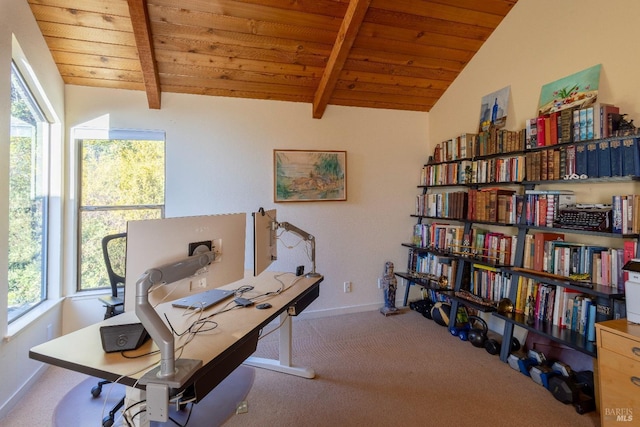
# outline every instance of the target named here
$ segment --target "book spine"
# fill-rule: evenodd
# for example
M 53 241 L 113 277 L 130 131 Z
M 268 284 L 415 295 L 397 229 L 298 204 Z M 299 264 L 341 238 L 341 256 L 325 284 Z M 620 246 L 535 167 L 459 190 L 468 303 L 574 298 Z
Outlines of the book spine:
M 610 141 L 610 169 L 612 177 L 622 176 L 622 146 L 620 140 L 615 139 Z
M 610 144 L 608 140 L 602 140 L 598 142 L 598 177 L 608 177 L 612 176 L 611 163 L 611 157 Z
M 587 154 L 586 145 L 582 144 L 576 146 L 576 153 L 575 157 L 576 171 L 575 173 L 580 176 L 587 175 Z
M 589 178 L 598 178 L 598 148 L 596 142 L 591 142 L 593 143 L 588 143 L 586 148 L 587 154 L 587 174 Z

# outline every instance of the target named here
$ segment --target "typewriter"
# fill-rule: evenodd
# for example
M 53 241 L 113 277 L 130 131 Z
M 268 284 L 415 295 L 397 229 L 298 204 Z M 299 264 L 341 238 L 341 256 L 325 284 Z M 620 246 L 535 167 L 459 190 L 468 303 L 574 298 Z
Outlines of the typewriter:
M 559 210 L 554 223 L 554 227 L 560 228 L 581 230 L 586 231 L 610 232 L 612 228 L 612 209 L 610 205 L 583 205 L 577 204 Z

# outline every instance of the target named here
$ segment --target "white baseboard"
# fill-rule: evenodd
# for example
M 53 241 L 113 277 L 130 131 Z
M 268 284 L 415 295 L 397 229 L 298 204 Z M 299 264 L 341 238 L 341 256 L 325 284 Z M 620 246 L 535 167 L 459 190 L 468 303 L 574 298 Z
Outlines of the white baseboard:
M 334 308 L 322 310 L 306 310 L 297 316 L 302 319 L 310 319 L 328 317 L 345 314 L 349 314 L 361 312 L 372 311 L 378 310 L 384 305 L 379 303 L 375 303 L 373 304 L 368 304 L 352 306 Z
M 38 367 L 25 383 L 0 407 L 0 420 L 7 416 L 12 409 L 23 399 L 30 390 L 36 383 L 39 378 L 43 375 L 49 366 L 49 365 L 43 363 L 40 367 Z

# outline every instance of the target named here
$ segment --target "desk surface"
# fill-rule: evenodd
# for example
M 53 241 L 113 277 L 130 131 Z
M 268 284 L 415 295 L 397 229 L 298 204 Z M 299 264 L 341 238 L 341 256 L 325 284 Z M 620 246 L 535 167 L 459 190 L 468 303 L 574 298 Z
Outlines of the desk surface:
M 308 302 L 316 298 L 322 276 L 313 278 L 297 277 L 289 273 L 264 272 L 259 277 L 250 277 L 221 287 L 221 289 L 237 289 L 241 286 L 254 286 L 253 290 L 244 293 L 243 297 L 251 299 L 269 292 L 276 292 L 284 286 L 283 292 L 255 300 L 259 302 L 268 302 L 273 306 L 268 309 L 258 309 L 254 306 L 233 309 L 209 318 L 218 324 L 213 330 L 197 333 L 180 354 L 179 347 L 185 340 L 176 338 L 176 358 L 203 360 L 203 366 L 184 386 L 192 385 L 203 377 L 208 377 L 200 398 L 238 366 L 255 350 L 260 330 L 282 313 L 300 301 Z M 90 375 L 131 386 L 143 387 L 137 385 L 137 381 L 146 372 L 156 366 L 160 358 L 160 354 L 148 355 L 133 359 L 124 357 L 120 352 L 104 353 L 99 330 L 101 326 L 140 322 L 132 311 L 122 314 L 47 342 L 32 348 L 29 353 L 30 358 Z M 171 301 L 156 306 L 156 310 L 162 318 L 165 313 L 177 333 L 185 331 L 199 316 L 199 312 L 171 307 Z M 145 354 L 158 349 L 150 339 L 137 350 L 124 352 L 130 357 Z M 202 317 L 218 312 L 224 307 L 232 307 L 236 305 L 231 299 L 220 303 L 202 312 Z

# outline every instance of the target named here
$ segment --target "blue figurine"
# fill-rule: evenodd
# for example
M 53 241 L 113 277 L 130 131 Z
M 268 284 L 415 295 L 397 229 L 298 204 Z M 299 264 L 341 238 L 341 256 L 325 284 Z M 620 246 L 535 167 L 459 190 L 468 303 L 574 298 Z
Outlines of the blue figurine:
M 394 274 L 394 266 L 393 262 L 386 262 L 384 275 L 382 279 L 382 284 L 384 295 L 384 307 L 380 308 L 380 312 L 386 316 L 390 314 L 398 313 L 398 309 L 395 305 L 397 285 L 397 280 Z

